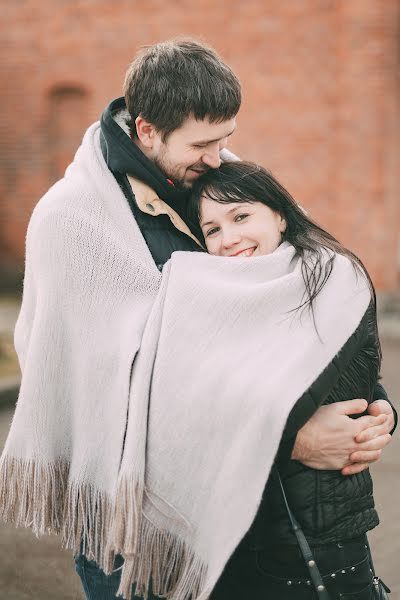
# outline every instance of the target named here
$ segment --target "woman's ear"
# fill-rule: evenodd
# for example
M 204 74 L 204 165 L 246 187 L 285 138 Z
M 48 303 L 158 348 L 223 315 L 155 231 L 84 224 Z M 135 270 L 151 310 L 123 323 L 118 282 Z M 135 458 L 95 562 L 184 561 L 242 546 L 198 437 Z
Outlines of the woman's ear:
M 155 127 L 139 115 L 135 120 L 136 131 L 139 140 L 142 146 L 149 150 L 153 148 L 156 132 Z
M 285 218 L 281 215 L 280 216 L 279 226 L 279 230 L 282 234 L 286 231 L 287 227 L 287 223 Z

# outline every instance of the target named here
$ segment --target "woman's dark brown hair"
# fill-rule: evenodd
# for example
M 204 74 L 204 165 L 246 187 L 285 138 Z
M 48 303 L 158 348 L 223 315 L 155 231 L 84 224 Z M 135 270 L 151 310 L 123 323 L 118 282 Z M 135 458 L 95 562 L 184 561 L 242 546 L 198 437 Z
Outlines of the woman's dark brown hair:
M 219 203 L 261 202 L 286 219 L 287 226 L 283 239 L 289 242 L 295 247 L 297 255 L 302 258 L 302 274 L 305 286 L 305 293 L 299 308 L 309 307 L 313 313 L 313 301 L 324 286 L 331 274 L 336 254 L 340 254 L 349 258 L 360 276 L 364 274 L 369 284 L 373 301 L 376 304 L 374 287 L 368 273 L 360 259 L 320 226 L 307 216 L 305 212 L 296 202 L 285 188 L 263 167 L 249 162 L 236 161 L 223 163 L 220 168 L 210 170 L 195 183 L 188 204 L 188 220 L 194 233 L 204 243 L 204 239 L 200 226 L 200 203 L 202 196 Z M 326 261 L 326 251 L 330 257 Z

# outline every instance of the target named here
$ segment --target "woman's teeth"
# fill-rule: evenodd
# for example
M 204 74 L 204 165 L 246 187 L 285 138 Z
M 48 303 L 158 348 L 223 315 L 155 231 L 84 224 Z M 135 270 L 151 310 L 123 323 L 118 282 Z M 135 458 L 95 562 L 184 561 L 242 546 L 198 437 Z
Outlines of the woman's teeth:
M 249 248 L 243 251 L 236 255 L 238 256 L 245 257 L 249 257 L 254 253 L 255 249 L 255 247 L 251 247 L 253 248 Z

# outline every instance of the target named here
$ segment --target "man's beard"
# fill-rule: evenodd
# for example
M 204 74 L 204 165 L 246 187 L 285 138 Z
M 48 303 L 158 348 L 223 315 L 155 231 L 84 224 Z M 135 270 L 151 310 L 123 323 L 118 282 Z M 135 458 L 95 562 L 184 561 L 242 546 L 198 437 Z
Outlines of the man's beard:
M 153 158 L 153 161 L 166 178 L 172 181 L 175 187 L 179 189 L 184 189 L 186 190 L 191 189 L 195 180 L 191 181 L 187 181 L 178 174 L 178 169 L 174 170 L 173 167 L 168 164 L 168 161 L 164 160 L 164 153 L 160 153 L 158 157 Z M 202 165 L 196 164 L 187 168 L 185 172 L 186 173 L 188 169 L 192 168 L 197 169 L 205 172 L 209 170 Z
M 175 187 L 182 189 L 187 189 L 188 187 L 183 179 L 179 177 L 177 173 L 174 173 L 173 169 L 169 168 L 163 161 L 163 160 L 158 157 L 153 159 L 153 161 L 158 168 L 163 174 L 166 178 L 173 182 Z

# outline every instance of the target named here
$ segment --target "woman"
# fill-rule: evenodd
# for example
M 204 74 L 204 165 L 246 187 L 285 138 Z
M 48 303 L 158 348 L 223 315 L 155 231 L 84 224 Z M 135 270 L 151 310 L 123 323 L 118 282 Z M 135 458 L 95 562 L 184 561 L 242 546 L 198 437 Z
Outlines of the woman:
M 313 311 L 316 299 L 329 280 L 337 255 L 345 256 L 352 262 L 355 272 L 361 272 L 367 279 L 370 289 L 370 304 L 366 312 L 363 335 L 358 333 L 350 346 L 359 345 L 359 350 L 350 358 L 345 355 L 350 350 L 347 343 L 335 359 L 342 373 L 333 386 L 320 378 L 303 396 L 290 413 L 281 444 L 254 523 L 228 563 L 212 594 L 212 600 L 232 600 L 246 597 L 309 600 L 317 597 L 287 514 L 277 473 L 281 476 L 289 504 L 311 547 L 326 587 L 333 598 L 356 598 L 364 600 L 374 597 L 373 570 L 366 533 L 378 524 L 378 516 L 374 507 L 371 476 L 368 470 L 345 478 L 339 471 L 317 471 L 289 458 L 295 434 L 315 409 L 318 399 L 327 404 L 346 398 L 366 398 L 370 403 L 379 372 L 381 356 L 376 320 L 375 293 L 370 277 L 359 259 L 309 218 L 282 186 L 263 168 L 250 163 L 224 163 L 218 170 L 209 171 L 194 187 L 189 210 L 195 232 L 204 242 L 210 254 L 223 257 L 254 257 L 274 252 L 283 241 L 290 243 L 302 261 L 302 276 L 304 284 L 304 298 L 297 311 Z

